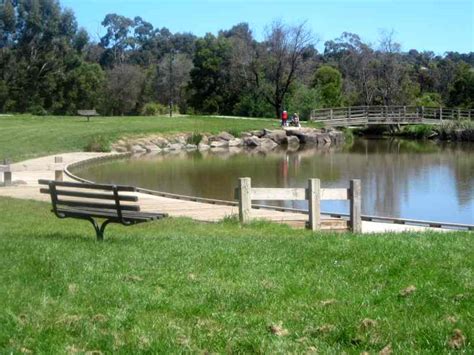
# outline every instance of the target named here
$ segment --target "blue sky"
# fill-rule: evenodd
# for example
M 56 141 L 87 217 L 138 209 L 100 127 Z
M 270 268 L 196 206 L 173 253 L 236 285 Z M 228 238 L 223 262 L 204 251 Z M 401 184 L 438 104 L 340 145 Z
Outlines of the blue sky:
M 380 29 L 395 30 L 397 41 L 401 43 L 403 51 L 413 48 L 420 50 L 431 50 L 439 54 L 449 51 L 469 52 L 474 50 L 474 0 L 331 0 L 240 0 L 173 0 L 60 0 L 63 6 L 73 9 L 81 26 L 85 27 L 95 40 L 104 32 L 100 24 L 107 13 L 115 13 L 131 17 L 140 16 L 157 27 L 167 27 L 173 32 L 191 32 L 200 36 L 207 32 L 216 33 L 221 29 L 227 29 L 240 22 L 249 23 L 257 38 L 261 40 L 266 26 L 276 19 L 280 19 L 288 23 L 307 21 L 308 25 L 321 40 L 317 48 L 322 48 L 325 41 L 339 37 L 343 31 L 357 33 L 368 43 L 375 43 L 380 36 Z

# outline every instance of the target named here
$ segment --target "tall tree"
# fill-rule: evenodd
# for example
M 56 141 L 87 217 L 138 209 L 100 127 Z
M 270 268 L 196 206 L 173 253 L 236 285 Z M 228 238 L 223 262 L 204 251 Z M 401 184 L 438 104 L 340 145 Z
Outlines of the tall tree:
M 276 117 L 280 117 L 283 107 L 285 98 L 289 91 L 291 86 L 294 81 L 303 61 L 303 55 L 306 49 L 313 44 L 314 39 L 311 33 L 307 28 L 305 22 L 296 26 L 290 26 L 286 25 L 281 22 L 274 22 L 267 31 L 264 42 L 259 46 L 257 53 L 256 60 L 253 66 L 254 83 L 267 102 L 273 106 Z

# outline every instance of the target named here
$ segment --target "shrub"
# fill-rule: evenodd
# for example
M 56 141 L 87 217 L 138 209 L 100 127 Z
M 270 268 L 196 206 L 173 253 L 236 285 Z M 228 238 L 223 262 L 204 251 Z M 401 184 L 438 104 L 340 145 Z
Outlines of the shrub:
M 93 136 L 89 141 L 84 148 L 84 151 L 89 152 L 110 152 L 111 150 L 110 145 L 110 141 L 106 138 L 103 136 L 98 135 L 100 136 Z
M 33 115 L 40 116 L 44 116 L 48 114 L 46 110 L 40 105 L 34 105 L 30 107 L 28 111 Z
M 469 141 L 474 141 L 474 122 L 466 120 L 464 121 L 458 121 L 446 122 L 437 128 L 438 133 L 442 139 L 447 139 Z
M 145 104 L 142 110 L 142 115 L 147 116 L 154 116 L 165 115 L 169 113 L 169 108 L 159 103 L 149 103 Z
M 192 135 L 188 137 L 186 141 L 188 145 L 189 144 L 198 145 L 201 141 L 203 136 L 200 134 L 193 133 Z
M 433 134 L 433 126 L 429 125 L 414 125 L 412 126 L 408 126 L 404 127 L 401 135 L 403 135 L 414 138 L 420 139 L 427 138 Z

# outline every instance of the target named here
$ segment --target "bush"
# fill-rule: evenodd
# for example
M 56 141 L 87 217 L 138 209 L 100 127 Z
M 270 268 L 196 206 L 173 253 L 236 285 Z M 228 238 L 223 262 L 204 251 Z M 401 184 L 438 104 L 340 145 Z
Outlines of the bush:
M 188 137 L 186 141 L 188 145 L 189 144 L 198 145 L 202 140 L 203 137 L 202 134 L 198 134 L 194 133 L 192 135 Z
M 48 114 L 46 110 L 40 105 L 34 105 L 30 107 L 28 111 L 33 115 L 38 116 L 44 116 Z
M 93 136 L 89 141 L 84 148 L 84 151 L 89 152 L 110 152 L 111 150 L 110 145 L 110 141 L 103 136 Z
M 169 113 L 169 108 L 159 103 L 146 103 L 142 110 L 142 115 L 147 116 L 154 116 L 165 115 Z
M 422 139 L 427 138 L 433 134 L 433 126 L 429 125 L 414 125 L 412 126 L 408 126 L 404 127 L 401 135 L 407 136 L 413 138 Z
M 464 121 L 458 121 L 446 122 L 437 128 L 439 134 L 441 139 L 449 140 L 468 141 L 474 141 L 474 122 L 466 120 Z

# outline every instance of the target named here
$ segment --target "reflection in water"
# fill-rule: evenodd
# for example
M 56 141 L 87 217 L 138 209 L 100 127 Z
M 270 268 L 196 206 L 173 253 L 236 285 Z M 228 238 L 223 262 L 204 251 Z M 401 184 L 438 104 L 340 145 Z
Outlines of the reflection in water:
M 203 153 L 197 152 L 147 156 L 141 158 L 101 163 L 81 169 L 79 175 L 94 181 L 133 185 L 157 190 L 204 197 L 232 200 L 238 177 L 250 176 L 254 187 L 305 187 L 309 178 L 316 177 L 321 179 L 323 187 L 347 187 L 349 179 L 361 179 L 363 191 L 363 210 L 365 214 L 474 224 L 474 146 L 470 144 L 449 144 L 439 145 L 434 143 L 389 139 L 356 139 L 351 147 L 321 150 L 305 150 L 296 152 L 276 151 L 269 153 L 257 152 L 243 153 L 238 150 L 228 150 Z M 324 201 L 323 210 L 328 211 L 347 212 L 347 202 Z M 284 204 L 289 207 L 306 208 L 303 201 Z

